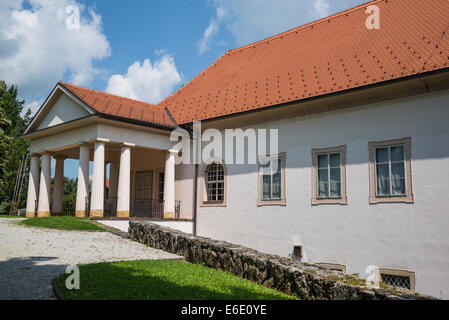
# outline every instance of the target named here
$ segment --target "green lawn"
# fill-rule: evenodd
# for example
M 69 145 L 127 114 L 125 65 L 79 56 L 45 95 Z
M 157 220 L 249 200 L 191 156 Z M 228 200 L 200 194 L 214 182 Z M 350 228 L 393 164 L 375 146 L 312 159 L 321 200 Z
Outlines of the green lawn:
M 70 216 L 52 216 L 54 217 L 31 218 L 20 222 L 19 224 L 27 226 L 53 229 L 72 230 L 98 231 L 104 231 L 104 228 L 92 223 L 85 221 L 89 218 L 78 218 Z
M 80 290 L 67 290 L 65 286 L 65 278 L 70 275 L 63 274 L 56 278 L 55 284 L 59 291 L 68 300 L 105 300 L 109 299 L 120 300 L 205 300 L 214 299 L 227 300 L 232 299 L 245 300 L 256 300 L 260 299 L 275 300 L 295 299 L 295 298 L 221 271 L 181 261 L 163 260 L 150 261 L 144 260 L 140 261 L 129 261 L 84 265 L 80 266 Z

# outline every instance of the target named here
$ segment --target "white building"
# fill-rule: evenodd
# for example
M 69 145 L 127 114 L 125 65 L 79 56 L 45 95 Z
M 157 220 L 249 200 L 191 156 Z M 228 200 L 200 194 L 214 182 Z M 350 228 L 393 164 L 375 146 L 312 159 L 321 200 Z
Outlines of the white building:
M 193 233 L 251 247 L 261 251 L 340 269 L 366 277 L 365 271 L 368 266 L 375 265 L 380 281 L 449 299 L 449 196 L 449 33 L 449 1 L 432 0 L 432 11 L 424 1 L 391 0 L 370 2 L 380 8 L 381 29 L 366 28 L 366 4 L 226 53 L 188 84 L 156 106 L 60 82 L 56 86 L 27 129 L 25 137 L 30 139 L 32 156 L 27 211 L 27 216 L 43 216 L 62 212 L 62 191 L 63 158 L 79 159 L 79 172 L 76 214 L 84 217 L 89 210 L 91 217 L 115 216 L 124 219 L 132 217 L 151 218 L 181 229 L 190 223 Z M 170 141 L 170 132 L 178 126 L 192 131 L 193 123 L 202 120 L 202 129 L 278 129 L 278 152 L 253 164 L 230 164 L 217 157 L 209 165 L 175 164 L 174 143 Z M 50 156 L 57 158 L 52 208 L 50 200 Z M 110 163 L 109 198 L 105 197 L 105 166 Z M 280 161 L 279 171 L 264 170 L 267 161 Z M 88 183 L 89 161 L 93 161 L 93 181 L 90 193 Z M 43 166 L 39 170 L 39 156 Z M 246 151 L 246 156 L 257 156 Z

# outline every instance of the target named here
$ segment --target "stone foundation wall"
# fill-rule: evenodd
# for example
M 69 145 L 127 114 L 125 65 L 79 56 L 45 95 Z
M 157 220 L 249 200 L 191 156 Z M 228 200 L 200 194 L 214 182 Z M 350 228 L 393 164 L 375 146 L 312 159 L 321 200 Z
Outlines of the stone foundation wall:
M 432 299 L 432 297 L 426 297 L 415 294 L 411 294 L 393 289 L 369 289 L 360 285 L 353 285 L 354 283 L 363 284 L 363 280 L 357 279 L 335 271 L 331 271 L 315 265 L 295 262 L 287 258 L 262 253 L 255 250 L 221 241 L 201 237 L 197 237 L 178 231 L 163 227 L 147 222 L 130 222 L 129 231 L 130 238 L 152 247 L 183 256 L 189 262 L 221 270 L 288 294 L 294 295 L 302 299 L 374 300 L 389 299 Z

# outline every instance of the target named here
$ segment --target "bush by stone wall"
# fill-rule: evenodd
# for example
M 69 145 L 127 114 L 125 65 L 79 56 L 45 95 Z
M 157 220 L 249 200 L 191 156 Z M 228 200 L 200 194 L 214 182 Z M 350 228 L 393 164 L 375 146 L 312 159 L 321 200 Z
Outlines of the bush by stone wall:
M 357 279 L 335 271 L 331 271 L 312 264 L 300 263 L 274 255 L 261 253 L 255 250 L 221 241 L 201 237 L 197 237 L 147 222 L 130 222 L 129 232 L 130 238 L 152 247 L 182 256 L 189 262 L 203 265 L 224 271 L 285 293 L 295 295 L 302 299 L 347 299 L 354 300 L 407 299 L 428 299 L 432 297 L 419 296 L 393 290 L 377 289 L 372 290 L 357 284 L 363 284 L 363 280 Z

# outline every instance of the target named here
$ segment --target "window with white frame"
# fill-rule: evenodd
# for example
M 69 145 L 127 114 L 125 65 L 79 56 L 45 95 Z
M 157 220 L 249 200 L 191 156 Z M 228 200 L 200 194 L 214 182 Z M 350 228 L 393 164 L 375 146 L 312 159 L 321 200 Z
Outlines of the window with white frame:
M 259 204 L 285 204 L 285 153 L 279 155 L 261 158 L 259 163 L 260 167 L 259 174 L 260 174 L 259 199 Z
M 405 150 L 405 144 L 382 147 L 375 147 L 375 168 L 376 190 L 377 197 L 404 196 L 408 193 L 406 191 Z
M 312 190 L 312 204 L 316 205 L 321 204 L 347 204 L 346 187 L 346 145 L 340 145 L 342 146 L 328 148 L 312 149 L 312 179 L 313 183 Z
M 370 203 L 374 204 L 384 202 L 398 202 L 413 203 L 414 201 L 412 186 L 411 151 L 411 137 L 401 139 L 376 142 L 370 142 L 369 145 L 370 160 L 369 164 L 370 170 Z
M 205 172 L 205 184 L 206 190 L 207 202 L 224 202 L 224 191 L 225 193 L 224 184 L 224 168 L 222 164 L 217 163 L 213 163 L 208 165 Z
M 341 152 L 336 152 L 332 153 L 317 154 L 317 187 L 318 193 L 317 195 L 318 199 L 330 199 L 341 198 L 342 194 L 341 189 L 342 191 L 341 156 Z

